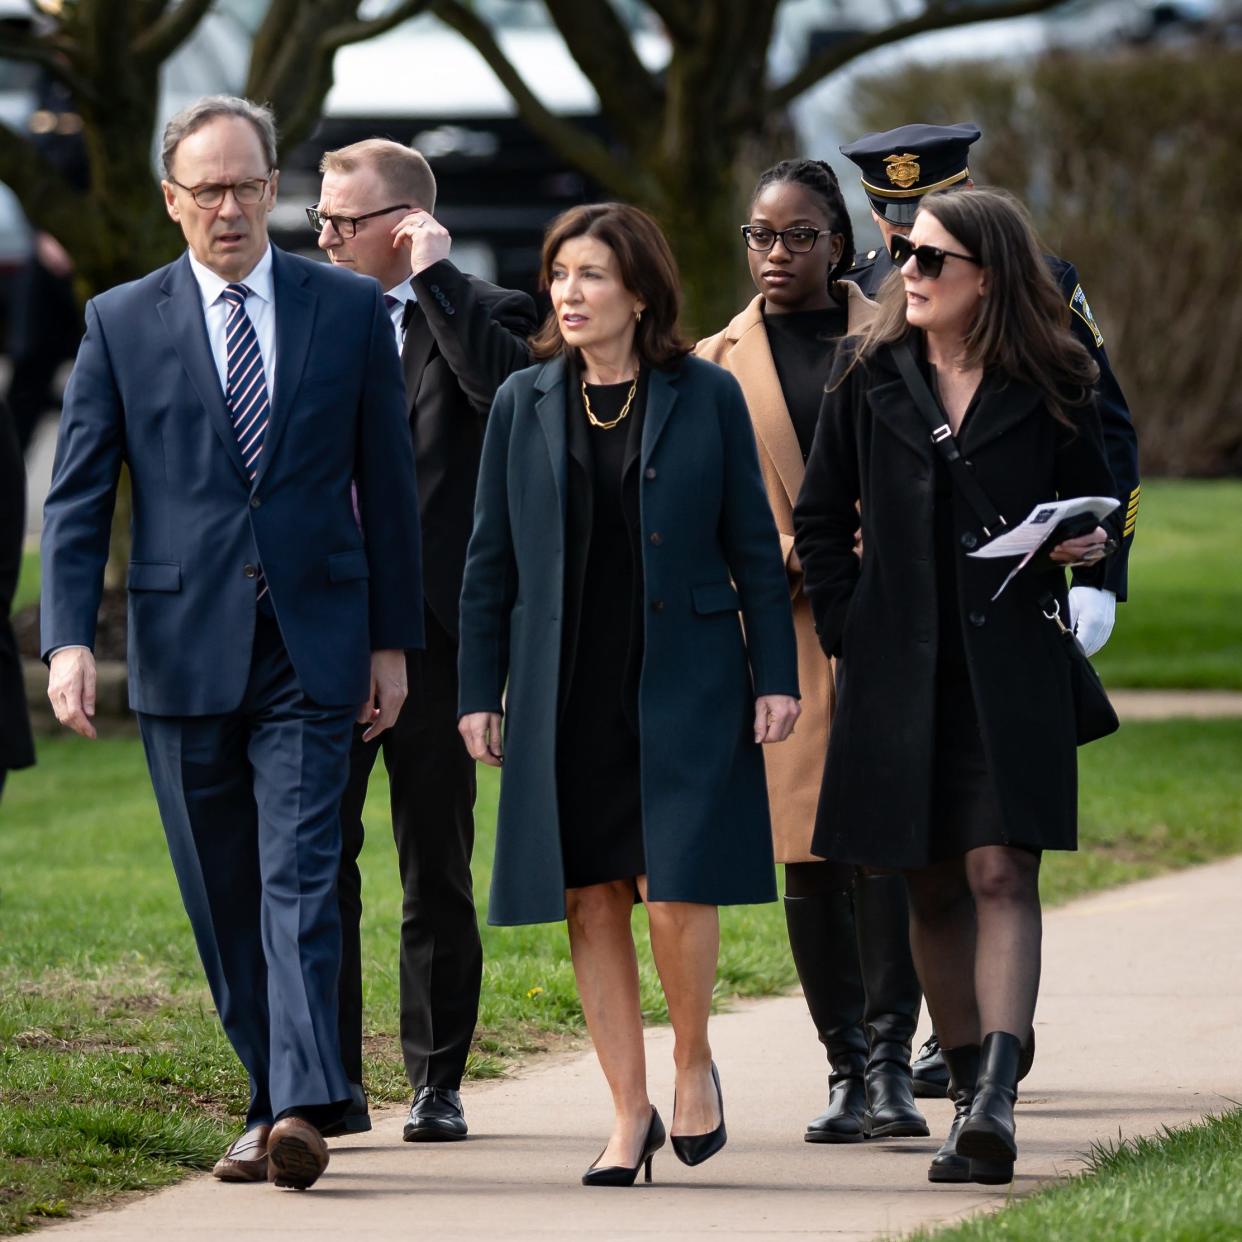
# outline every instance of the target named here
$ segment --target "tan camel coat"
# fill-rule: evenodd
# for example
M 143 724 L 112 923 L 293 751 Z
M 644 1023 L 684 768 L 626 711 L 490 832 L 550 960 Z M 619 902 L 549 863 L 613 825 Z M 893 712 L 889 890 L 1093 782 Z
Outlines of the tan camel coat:
M 835 699 L 832 665 L 820 649 L 809 605 L 801 590 L 801 571 L 793 557 L 794 532 L 792 511 L 803 479 L 804 466 L 796 433 L 784 399 L 763 322 L 763 295 L 759 295 L 720 332 L 699 342 L 694 352 L 732 372 L 743 390 L 756 435 L 763 478 L 780 537 L 793 605 L 803 711 L 793 736 L 784 743 L 764 747 L 776 860 L 783 863 L 815 860 L 810 850 Z M 848 333 L 859 333 L 878 308 L 850 281 L 837 286 L 847 294 Z

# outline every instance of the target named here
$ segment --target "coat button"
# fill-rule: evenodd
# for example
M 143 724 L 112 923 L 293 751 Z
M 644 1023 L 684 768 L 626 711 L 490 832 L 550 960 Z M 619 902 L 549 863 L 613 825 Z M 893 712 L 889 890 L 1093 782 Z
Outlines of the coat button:
M 982 627 L 986 621 L 985 615 L 981 611 L 976 610 L 969 612 L 968 619 L 971 625 L 977 627 Z
M 663 611 L 665 606 L 663 599 L 655 599 L 651 601 L 651 607 L 652 611 L 659 613 Z
M 258 571 L 256 566 L 248 563 L 243 567 L 243 575 L 248 579 L 255 579 L 258 575 Z
M 662 544 L 663 538 L 660 532 L 656 531 L 651 533 L 649 540 L 652 545 L 658 546 Z
M 644 472 L 644 477 L 650 480 L 657 478 L 657 471 L 655 467 L 648 466 Z
M 250 499 L 249 504 L 252 509 L 256 509 L 260 507 L 261 501 L 259 497 L 255 496 Z
M 976 548 L 978 544 L 978 537 L 971 531 L 964 531 L 960 537 L 960 542 L 962 546 L 969 550 Z

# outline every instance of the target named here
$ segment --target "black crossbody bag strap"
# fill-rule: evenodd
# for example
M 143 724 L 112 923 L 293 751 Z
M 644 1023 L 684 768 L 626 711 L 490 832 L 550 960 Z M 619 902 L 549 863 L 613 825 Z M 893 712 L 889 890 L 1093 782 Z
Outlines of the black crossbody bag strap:
M 989 538 L 1007 526 L 1006 520 L 997 510 L 962 457 L 950 428 L 916 362 L 908 343 L 903 341 L 892 345 L 892 353 L 909 392 L 928 426 L 931 440 L 949 468 L 952 479 L 980 522 L 985 537 Z

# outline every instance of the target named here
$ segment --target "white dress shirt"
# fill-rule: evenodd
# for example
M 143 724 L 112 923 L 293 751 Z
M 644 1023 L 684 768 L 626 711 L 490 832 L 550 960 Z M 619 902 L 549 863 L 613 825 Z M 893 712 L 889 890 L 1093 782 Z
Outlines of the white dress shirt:
M 226 328 L 229 306 L 222 296 L 229 283 L 243 283 L 251 290 L 244 307 L 255 329 L 263 364 L 264 375 L 270 401 L 274 396 L 275 352 L 275 315 L 271 244 L 249 274 L 234 282 L 229 282 L 199 262 L 191 252 L 189 257 L 192 270 L 200 289 L 208 337 L 223 393 L 227 393 L 227 357 Z

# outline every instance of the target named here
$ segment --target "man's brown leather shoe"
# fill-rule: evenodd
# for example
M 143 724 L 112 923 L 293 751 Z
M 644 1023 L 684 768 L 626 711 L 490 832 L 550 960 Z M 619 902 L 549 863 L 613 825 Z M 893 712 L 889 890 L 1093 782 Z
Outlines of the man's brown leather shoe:
M 279 1121 L 272 1127 L 267 1146 L 267 1178 L 278 1187 L 303 1190 L 311 1187 L 327 1167 L 329 1160 L 328 1147 L 320 1133 L 312 1124 L 296 1116 L 288 1116 Z
M 220 1180 L 232 1182 L 252 1182 L 266 1180 L 268 1169 L 267 1147 L 272 1126 L 260 1125 L 247 1131 L 235 1141 L 213 1167 L 213 1175 Z

